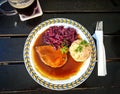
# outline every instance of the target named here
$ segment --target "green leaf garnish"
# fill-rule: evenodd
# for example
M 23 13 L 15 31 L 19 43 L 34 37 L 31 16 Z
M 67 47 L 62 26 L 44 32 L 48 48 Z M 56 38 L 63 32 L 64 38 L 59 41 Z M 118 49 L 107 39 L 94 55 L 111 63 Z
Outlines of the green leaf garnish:
M 75 50 L 77 52 L 81 52 L 82 51 L 84 46 L 85 46 L 85 47 L 89 45 L 89 44 L 86 40 L 82 40 L 78 46 Z
M 64 46 L 60 49 L 63 54 L 66 54 L 68 51 L 68 47 L 66 46 Z
M 86 40 L 82 40 L 80 43 L 81 45 L 88 46 L 89 44 Z
M 75 50 L 77 52 L 81 52 L 83 48 L 80 44 Z

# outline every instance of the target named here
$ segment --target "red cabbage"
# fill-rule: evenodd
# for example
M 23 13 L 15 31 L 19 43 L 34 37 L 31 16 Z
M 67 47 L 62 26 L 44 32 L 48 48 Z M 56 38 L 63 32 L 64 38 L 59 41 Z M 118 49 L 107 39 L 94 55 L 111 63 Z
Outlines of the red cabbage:
M 44 42 L 43 40 L 44 43 L 49 45 L 53 45 L 56 49 L 66 45 L 68 48 L 74 40 L 78 39 L 78 35 L 75 29 L 70 27 L 66 28 L 63 27 L 65 26 L 52 26 L 48 28 L 45 32 L 43 36 Z

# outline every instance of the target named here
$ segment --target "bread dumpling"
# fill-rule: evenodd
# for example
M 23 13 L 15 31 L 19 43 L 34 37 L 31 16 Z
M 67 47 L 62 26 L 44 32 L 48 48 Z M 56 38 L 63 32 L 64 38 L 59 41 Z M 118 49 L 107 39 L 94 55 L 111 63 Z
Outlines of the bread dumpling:
M 92 49 L 91 51 L 91 47 L 87 41 L 80 39 L 78 39 L 74 41 L 69 48 L 69 50 L 70 54 L 75 61 L 79 62 L 83 62 L 90 56 Z
M 38 46 L 37 45 L 36 50 L 39 56 L 43 63 L 51 67 L 55 68 L 63 66 L 66 62 L 67 60 L 67 54 L 63 54 L 60 50 L 61 49 L 56 49 L 52 46 L 50 45 L 47 45 L 43 46 Z

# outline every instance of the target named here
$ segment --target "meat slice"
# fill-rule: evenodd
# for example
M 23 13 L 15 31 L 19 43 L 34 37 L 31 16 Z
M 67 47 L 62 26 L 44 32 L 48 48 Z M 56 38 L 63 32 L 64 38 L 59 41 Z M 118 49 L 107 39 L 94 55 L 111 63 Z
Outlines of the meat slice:
M 63 66 L 66 62 L 67 60 L 67 54 L 63 54 L 60 50 L 61 49 L 57 49 L 57 51 L 53 46 L 49 45 L 45 45 L 47 46 L 38 46 L 37 45 L 36 50 L 39 56 L 43 63 L 51 67 L 55 68 Z

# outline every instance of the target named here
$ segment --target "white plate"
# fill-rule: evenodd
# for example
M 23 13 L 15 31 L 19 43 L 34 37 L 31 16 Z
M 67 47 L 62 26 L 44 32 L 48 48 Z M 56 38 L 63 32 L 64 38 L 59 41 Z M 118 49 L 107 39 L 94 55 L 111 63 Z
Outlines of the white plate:
M 81 84 L 82 83 L 88 78 L 92 71 L 95 65 L 96 57 L 96 50 L 94 41 L 89 32 L 80 24 L 72 20 L 64 18 L 53 18 L 55 19 L 50 19 L 46 21 L 43 22 L 33 29 L 31 33 L 29 35 L 25 43 L 24 50 L 24 59 L 25 65 L 29 73 L 34 80 L 41 85 L 49 89 L 56 90 L 67 90 L 75 87 Z M 33 58 L 32 51 L 31 51 L 34 44 L 34 43 L 40 34 L 50 27 L 51 26 L 61 26 L 61 25 L 65 27 L 65 28 L 69 27 L 73 27 L 72 28 L 76 29 L 77 33 L 83 38 L 81 39 L 87 40 L 90 44 L 92 48 L 92 52 L 90 57 L 87 59 L 79 70 L 79 72 L 75 75 L 71 76 L 69 79 L 63 80 L 52 80 L 43 76 L 35 69 L 34 64 L 34 60 L 31 58 Z

